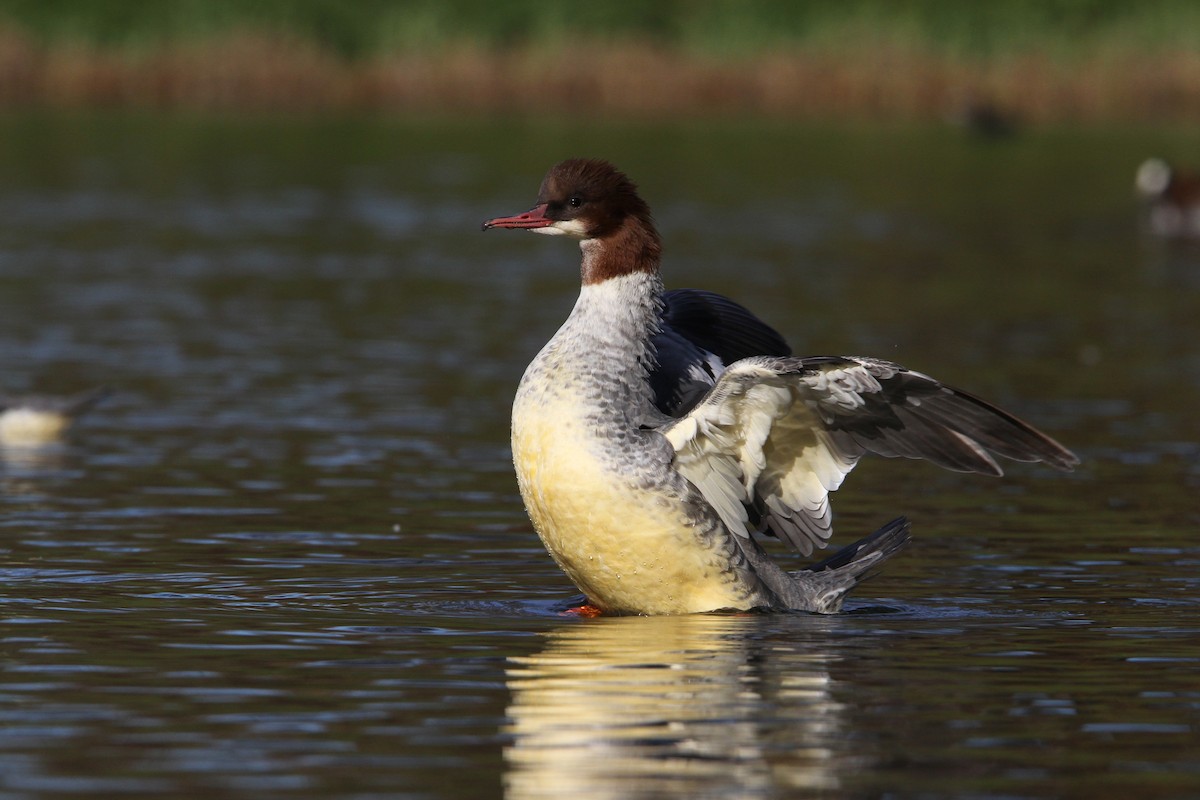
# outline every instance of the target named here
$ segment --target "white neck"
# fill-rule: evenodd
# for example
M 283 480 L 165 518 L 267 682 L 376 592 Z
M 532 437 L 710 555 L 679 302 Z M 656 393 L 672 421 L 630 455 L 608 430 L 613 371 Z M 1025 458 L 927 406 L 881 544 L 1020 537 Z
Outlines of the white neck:
M 651 363 L 650 338 L 657 328 L 662 284 L 657 273 L 636 272 L 583 286 L 575 306 L 567 320 L 530 366 L 522 384 L 553 384 L 563 391 L 580 391 L 580 402 L 592 406 L 592 411 L 625 424 L 639 424 L 656 414 L 648 378 Z

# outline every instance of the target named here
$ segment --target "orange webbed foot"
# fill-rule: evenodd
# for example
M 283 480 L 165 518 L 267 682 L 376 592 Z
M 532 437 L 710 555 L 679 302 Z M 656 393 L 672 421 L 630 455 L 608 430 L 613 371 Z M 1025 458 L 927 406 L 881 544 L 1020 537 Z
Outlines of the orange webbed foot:
M 569 608 L 562 612 L 565 615 L 577 616 L 584 618 L 595 618 L 602 615 L 603 611 L 597 607 L 589 603 L 585 603 L 581 605 Z

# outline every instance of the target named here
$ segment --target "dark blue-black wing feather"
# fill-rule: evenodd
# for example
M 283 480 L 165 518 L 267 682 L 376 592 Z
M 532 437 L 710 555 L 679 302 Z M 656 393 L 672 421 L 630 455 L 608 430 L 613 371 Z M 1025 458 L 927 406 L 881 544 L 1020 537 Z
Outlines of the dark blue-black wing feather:
M 671 416 L 680 416 L 688 412 L 713 385 L 726 366 L 740 359 L 752 356 L 790 356 L 790 346 L 779 333 L 735 301 L 716 293 L 694 289 L 674 289 L 663 293 L 660 331 L 651 339 L 657 354 L 657 365 L 649 377 L 658 409 Z

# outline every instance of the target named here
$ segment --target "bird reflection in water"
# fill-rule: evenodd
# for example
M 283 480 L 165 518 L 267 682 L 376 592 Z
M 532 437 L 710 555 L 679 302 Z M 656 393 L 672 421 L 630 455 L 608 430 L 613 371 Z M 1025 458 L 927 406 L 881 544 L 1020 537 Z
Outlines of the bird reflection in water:
M 803 643 L 765 636 L 765 617 L 757 615 L 687 615 L 683 616 L 599 618 L 568 625 L 548 633 L 541 653 L 512 659 L 506 675 L 512 698 L 508 711 L 510 744 L 506 749 L 506 796 L 511 800 L 547 797 L 623 798 L 720 796 L 749 798 L 774 796 L 780 788 L 837 789 L 835 749 L 841 737 L 843 707 L 830 696 L 829 657 L 809 650 Z

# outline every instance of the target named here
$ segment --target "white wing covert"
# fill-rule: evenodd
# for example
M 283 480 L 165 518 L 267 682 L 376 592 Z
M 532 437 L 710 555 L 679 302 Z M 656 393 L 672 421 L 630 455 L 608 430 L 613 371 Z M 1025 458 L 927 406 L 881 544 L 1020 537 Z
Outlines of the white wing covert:
M 890 457 L 922 458 L 953 470 L 1002 474 L 991 453 L 1021 461 L 1043 461 L 1059 469 L 1071 469 L 1079 460 L 1059 444 L 1014 417 L 966 393 L 948 387 L 927 376 L 886 361 L 852 357 L 754 357 L 733 363 L 701 402 L 686 415 L 660 429 L 676 451 L 675 468 L 695 485 L 733 533 L 750 536 L 752 515 L 759 529 L 772 533 L 806 555 L 826 544 L 832 532 L 829 497 L 866 451 Z

